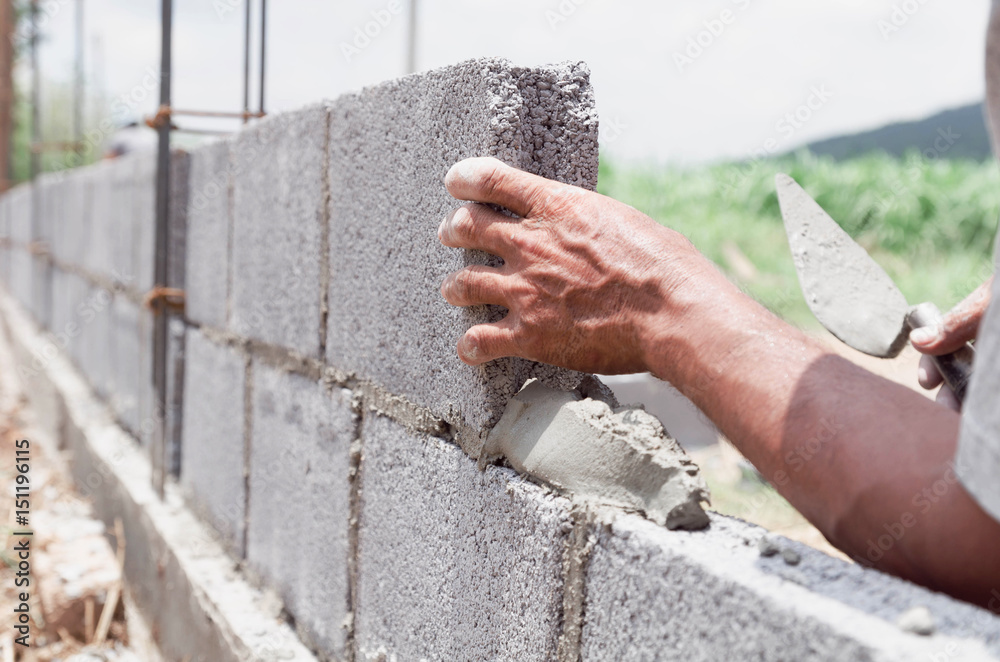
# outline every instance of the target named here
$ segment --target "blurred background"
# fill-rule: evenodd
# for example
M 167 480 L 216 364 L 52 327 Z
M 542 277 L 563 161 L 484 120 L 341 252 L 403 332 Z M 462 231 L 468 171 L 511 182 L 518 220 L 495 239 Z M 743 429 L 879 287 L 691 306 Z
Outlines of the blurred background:
M 680 3 L 651 0 L 361 0 L 350 1 L 286 0 L 267 3 L 264 108 L 269 113 L 295 108 L 393 77 L 482 56 L 502 56 L 524 65 L 580 59 L 590 64 L 601 120 L 601 191 L 636 207 L 686 235 L 744 289 L 787 320 L 825 338 L 802 300 L 774 195 L 773 175 L 783 171 L 793 175 L 894 277 L 910 301 L 930 300 L 947 309 L 992 274 L 991 254 L 1000 203 L 1000 175 L 993 159 L 982 115 L 984 46 L 989 0 L 861 0 L 706 0 Z M 104 157 L 122 127 L 138 121 L 131 139 L 155 144 L 154 131 L 142 127 L 158 106 L 160 55 L 160 0 L 39 0 L 38 115 L 43 142 L 74 141 L 74 117 L 80 117 L 83 150 L 49 150 L 41 157 L 41 170 L 57 170 Z M 261 0 L 174 0 L 173 106 L 179 108 L 239 113 L 247 91 L 253 110 L 260 95 Z M 641 401 L 675 427 L 670 430 L 702 457 L 719 508 L 793 535 L 803 522 L 717 439 L 714 429 L 665 385 L 638 376 L 613 382 L 624 400 Z M 6 177 L 15 183 L 30 176 L 32 72 L 29 63 L 30 28 L 24 21 L 29 2 L 14 2 L 21 23 L 12 27 L 16 56 L 12 72 L 14 95 L 0 99 L 0 115 L 13 119 Z M 239 130 L 240 118 L 182 117 L 173 139 L 176 146 L 190 146 L 212 134 Z M 906 353 L 894 362 L 850 357 L 896 381 L 915 385 L 915 356 Z M 250 10 L 250 90 L 243 86 L 247 2 Z M 832 340 L 831 349 L 851 354 Z

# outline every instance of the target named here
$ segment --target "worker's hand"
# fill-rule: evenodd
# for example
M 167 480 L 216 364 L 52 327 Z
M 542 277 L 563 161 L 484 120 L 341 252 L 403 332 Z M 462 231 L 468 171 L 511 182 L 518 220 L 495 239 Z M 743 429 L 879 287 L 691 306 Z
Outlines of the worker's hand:
M 918 381 L 923 388 L 932 389 L 942 385 L 943 379 L 930 356 L 946 354 L 954 351 L 966 343 L 976 338 L 981 320 L 990 302 L 993 277 L 991 277 L 950 311 L 943 316 L 943 324 L 939 327 L 926 327 L 912 331 L 909 338 L 914 347 L 923 354 L 918 367 Z M 941 387 L 936 398 L 938 402 L 956 411 L 960 411 L 961 405 L 951 390 L 946 385 Z
M 458 163 L 446 174 L 445 183 L 452 197 L 470 202 L 448 215 L 439 226 L 439 240 L 447 247 L 483 250 L 504 259 L 501 267 L 470 266 L 447 277 L 440 288 L 444 298 L 455 306 L 494 304 L 508 309 L 508 315 L 499 322 L 471 327 L 458 341 L 458 355 L 467 364 L 478 365 L 500 357 L 517 356 L 578 370 L 609 374 L 647 371 L 645 350 L 656 333 L 654 318 L 668 308 L 674 292 L 707 262 L 682 235 L 661 226 L 633 208 L 602 195 L 526 173 L 491 158 L 473 158 Z M 514 212 L 518 217 L 510 217 L 483 203 L 492 203 Z

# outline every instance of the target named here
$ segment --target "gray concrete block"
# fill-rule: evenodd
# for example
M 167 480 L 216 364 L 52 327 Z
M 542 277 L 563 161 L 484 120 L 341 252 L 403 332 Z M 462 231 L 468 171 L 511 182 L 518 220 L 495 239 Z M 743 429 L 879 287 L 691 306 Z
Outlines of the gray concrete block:
M 80 354 L 79 364 L 91 385 L 99 396 L 106 399 L 112 395 L 114 390 L 115 338 L 111 335 L 114 324 L 114 315 L 113 308 L 114 296 L 111 291 L 88 284 L 86 296 L 79 310 L 80 337 Z
M 231 199 L 230 160 L 232 145 L 231 141 L 219 141 L 199 148 L 191 153 L 188 213 L 188 246 L 186 254 L 186 269 L 187 287 L 186 313 L 191 321 L 223 329 L 226 324 L 229 265 L 230 234 L 232 221 Z
M 581 660 L 712 660 L 727 659 L 780 660 L 836 660 L 993 659 L 1000 651 L 1000 620 L 991 613 L 874 571 L 848 564 L 805 546 L 783 540 L 802 557 L 798 566 L 788 566 L 780 555 L 761 557 L 757 544 L 765 531 L 737 520 L 715 516 L 709 529 L 699 532 L 669 532 L 636 516 L 618 514 L 610 525 L 597 528 L 587 571 Z M 894 624 L 899 616 L 916 605 L 930 608 L 939 633 L 929 638 L 903 632 Z
M 115 296 L 110 312 L 110 334 L 112 361 L 112 386 L 110 394 L 111 405 L 122 425 L 137 438 L 141 436 L 143 412 L 150 412 L 153 399 L 153 389 L 151 380 L 147 378 L 151 372 L 152 354 L 152 317 L 149 311 L 120 296 Z
M 457 447 L 440 439 L 412 434 L 390 419 L 369 415 L 364 422 L 359 526 L 358 597 L 355 620 L 358 660 L 556 660 L 563 601 L 563 555 L 571 525 L 568 502 L 522 480 L 510 470 L 490 466 L 484 473 Z
M 186 289 L 186 260 L 188 203 L 190 176 L 190 153 L 176 149 L 171 151 L 168 232 L 169 248 L 167 270 L 167 286 Z
M 131 254 L 129 264 L 130 285 L 140 292 L 146 292 L 154 286 L 155 257 L 156 185 L 157 167 L 155 150 L 132 153 L 123 158 L 129 159 L 132 216 L 128 220 L 131 225 Z
M 252 569 L 268 584 L 275 587 L 304 637 L 327 656 L 344 660 L 348 609 L 348 577 L 350 501 L 350 447 L 356 432 L 356 418 L 352 408 L 352 392 L 337 388 L 331 395 L 321 383 L 255 362 L 253 368 L 253 406 L 247 558 Z
M 529 377 L 537 376 L 551 386 L 568 390 L 579 384 L 580 375 L 519 360 L 500 360 L 475 369 L 462 364 L 455 353 L 455 341 L 473 324 L 498 319 L 498 310 L 482 306 L 459 310 L 445 303 L 438 290 L 447 273 L 488 260 L 484 254 L 444 248 L 437 239 L 438 224 L 459 203 L 447 194 L 442 180 L 451 165 L 468 156 L 493 156 L 518 167 L 593 189 L 597 180 L 597 118 L 587 70 L 581 63 L 534 69 L 515 68 L 505 60 L 487 58 L 393 81 L 339 98 L 331 107 L 330 144 L 330 276 L 327 354 L 329 363 L 368 378 L 472 432 L 459 438 L 474 456 L 481 431 L 499 418 L 506 402 Z
M 33 196 L 30 186 L 22 185 L 6 193 L 9 203 L 11 237 L 14 244 L 12 248 L 10 285 L 11 293 L 20 303 L 30 310 L 33 293 L 32 283 L 34 271 L 32 258 L 26 247 L 32 242 L 32 212 Z
M 89 220 L 88 198 L 93 180 L 89 169 L 84 168 L 74 171 L 66 176 L 61 190 L 62 202 L 59 217 L 56 224 L 56 230 L 52 234 L 49 242 L 53 256 L 63 264 L 83 265 L 87 248 Z
M 199 330 L 189 329 L 186 341 L 186 362 L 184 374 L 184 414 L 182 426 L 181 482 L 194 506 L 215 529 L 228 548 L 238 556 L 243 556 L 246 503 L 244 429 L 245 359 L 237 349 L 213 343 Z
M 269 117 L 239 135 L 234 145 L 235 180 L 233 196 L 234 218 L 232 261 L 231 328 L 240 334 L 268 343 L 290 348 L 304 355 L 319 358 L 321 321 L 320 304 L 321 226 L 324 216 L 324 180 L 326 152 L 327 110 L 325 106 L 314 106 L 303 110 Z

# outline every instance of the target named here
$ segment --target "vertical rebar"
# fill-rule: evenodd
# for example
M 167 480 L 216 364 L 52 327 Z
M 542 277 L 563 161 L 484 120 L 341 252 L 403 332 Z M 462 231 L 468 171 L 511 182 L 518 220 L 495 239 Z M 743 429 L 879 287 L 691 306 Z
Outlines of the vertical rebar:
M 245 0 L 245 32 L 244 36 L 245 40 L 244 47 L 244 92 L 243 109 L 244 113 L 243 122 L 245 124 L 249 121 L 250 103 L 250 85 L 251 33 L 251 4 L 250 0 Z
M 416 68 L 417 28 L 418 10 L 418 4 L 419 0 L 410 0 L 410 5 L 408 31 L 406 73 L 416 73 Z
M 73 140 L 77 142 L 76 153 L 82 157 L 84 100 L 84 8 L 85 0 L 77 0 L 76 9 L 75 62 L 74 104 L 73 127 Z
M 261 40 L 260 57 L 260 74 L 258 111 L 262 114 L 265 112 L 265 83 L 266 61 L 266 35 L 267 13 L 267 0 L 261 0 L 261 31 L 260 36 Z
M 154 285 L 158 287 L 168 287 L 169 243 L 170 149 L 171 117 L 169 111 L 171 105 L 172 45 L 172 0 L 161 0 L 161 67 L 159 124 L 157 128 L 159 134 L 156 191 L 156 208 Z M 155 429 L 151 445 L 152 478 L 154 489 L 163 498 L 167 469 L 166 410 L 167 379 L 166 374 L 169 318 L 165 298 L 155 297 L 153 309 L 153 382 L 155 397 Z
M 32 136 L 30 154 L 30 177 L 33 181 L 40 172 L 40 153 L 41 137 L 40 114 L 41 92 L 40 93 L 41 82 L 40 65 L 38 55 L 39 28 L 38 23 L 38 9 L 37 0 L 30 0 L 30 20 L 31 26 L 30 53 L 32 84 L 31 110 L 32 124 Z

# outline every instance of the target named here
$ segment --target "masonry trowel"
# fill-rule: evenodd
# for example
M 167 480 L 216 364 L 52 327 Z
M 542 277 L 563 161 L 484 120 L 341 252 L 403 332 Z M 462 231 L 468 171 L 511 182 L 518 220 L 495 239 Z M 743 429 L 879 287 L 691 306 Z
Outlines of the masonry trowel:
M 809 308 L 826 329 L 848 346 L 875 357 L 890 358 L 897 356 L 906 344 L 910 330 L 940 323 L 943 317 L 934 303 L 924 303 L 910 307 L 901 291 L 875 260 L 859 245 L 789 175 L 777 174 L 776 181 L 778 198 L 799 282 Z M 953 353 L 933 358 L 941 374 L 960 402 L 963 400 L 971 373 L 974 349 L 967 344 Z

